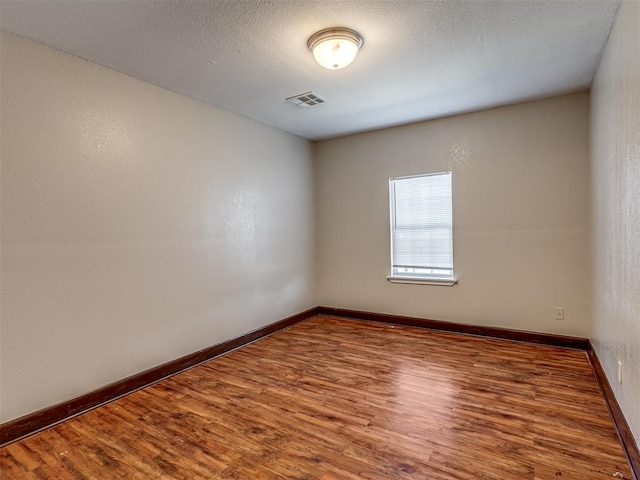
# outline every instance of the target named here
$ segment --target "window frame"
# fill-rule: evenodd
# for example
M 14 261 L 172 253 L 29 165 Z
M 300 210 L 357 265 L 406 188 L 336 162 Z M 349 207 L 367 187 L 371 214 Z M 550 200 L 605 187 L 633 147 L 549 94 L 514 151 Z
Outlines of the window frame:
M 389 192 L 390 260 L 391 267 L 390 274 L 386 277 L 389 282 L 396 283 L 427 285 L 452 286 L 457 284 L 458 280 L 455 272 L 453 250 L 453 175 L 452 171 L 442 171 L 430 173 L 389 178 Z M 451 259 L 452 263 L 451 274 L 445 276 L 441 275 L 419 274 L 412 275 L 410 274 L 400 275 L 393 270 L 400 267 L 394 266 L 394 220 L 397 215 L 395 204 L 394 182 L 399 180 L 444 175 L 448 174 L 450 178 L 451 214 Z M 418 269 L 429 270 L 429 268 L 417 266 L 407 266 L 406 269 Z M 430 270 L 437 270 L 437 267 Z

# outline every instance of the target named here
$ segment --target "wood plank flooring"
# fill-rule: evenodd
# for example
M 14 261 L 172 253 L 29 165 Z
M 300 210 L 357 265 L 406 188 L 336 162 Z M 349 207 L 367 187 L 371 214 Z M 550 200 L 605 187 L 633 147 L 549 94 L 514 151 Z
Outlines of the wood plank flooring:
M 324 316 L 320 315 L 295 326 L 1 449 L 0 464 L 3 479 L 280 479 L 312 480 L 362 479 L 587 480 L 632 477 L 585 352 Z

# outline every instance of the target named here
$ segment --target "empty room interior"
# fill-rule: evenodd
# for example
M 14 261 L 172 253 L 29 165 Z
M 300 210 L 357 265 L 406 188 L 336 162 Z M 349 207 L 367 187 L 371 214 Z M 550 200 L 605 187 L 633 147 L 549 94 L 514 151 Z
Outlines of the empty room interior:
M 156 0 L 0 0 L 0 479 L 337 479 L 640 480 L 640 2 L 636 0 Z

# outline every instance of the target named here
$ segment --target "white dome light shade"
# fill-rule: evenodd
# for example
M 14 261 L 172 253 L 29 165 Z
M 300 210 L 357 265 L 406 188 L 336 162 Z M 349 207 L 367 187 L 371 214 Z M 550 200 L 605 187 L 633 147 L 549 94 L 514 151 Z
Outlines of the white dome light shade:
M 352 63 L 356 56 L 363 42 L 362 37 L 356 32 L 350 29 L 344 28 L 330 28 L 318 32 L 309 38 L 307 45 L 312 52 L 315 59 L 320 65 L 328 69 L 340 69 L 345 67 Z

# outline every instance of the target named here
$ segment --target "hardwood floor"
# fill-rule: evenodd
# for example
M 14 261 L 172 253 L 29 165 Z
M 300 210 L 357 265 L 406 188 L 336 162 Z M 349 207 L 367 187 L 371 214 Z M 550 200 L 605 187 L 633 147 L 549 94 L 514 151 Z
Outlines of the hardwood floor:
M 165 478 L 186 479 L 423 479 L 578 480 L 630 478 L 631 474 L 585 352 L 337 318 L 321 315 L 1 449 L 0 464 L 3 479 Z

